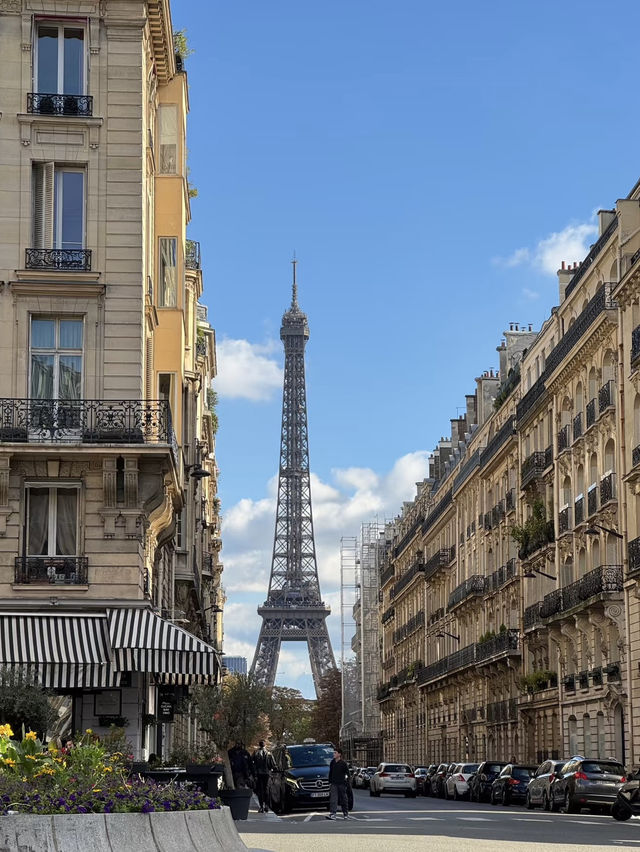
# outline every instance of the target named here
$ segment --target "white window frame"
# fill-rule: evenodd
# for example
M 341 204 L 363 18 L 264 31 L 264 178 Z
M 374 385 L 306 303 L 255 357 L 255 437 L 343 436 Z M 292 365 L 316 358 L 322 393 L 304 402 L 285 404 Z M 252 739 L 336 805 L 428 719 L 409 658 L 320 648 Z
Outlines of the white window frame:
M 80 494 L 81 484 L 76 482 L 59 482 L 55 484 L 48 482 L 29 481 L 25 485 L 25 539 L 24 544 L 25 556 L 29 558 L 53 558 L 76 557 L 80 555 Z M 75 532 L 76 554 L 56 554 L 57 498 L 52 501 L 52 492 L 63 490 L 76 490 L 76 527 Z M 48 526 L 48 554 L 33 554 L 29 552 L 30 489 L 49 489 Z
M 63 235 L 62 228 L 63 224 L 62 209 L 64 199 L 63 194 L 63 177 L 65 173 L 82 174 L 81 245 L 66 248 L 81 250 L 86 248 L 87 169 L 83 166 L 74 166 L 58 164 L 51 162 L 34 162 L 32 172 L 33 201 L 32 206 L 33 226 L 32 247 L 38 249 L 62 249 Z
M 50 20 L 43 18 L 36 20 L 34 28 L 34 48 L 33 79 L 32 83 L 34 92 L 40 94 L 56 94 L 60 95 L 71 94 L 63 91 L 64 74 L 64 29 L 78 29 L 84 31 L 83 46 L 82 82 L 80 95 L 87 95 L 88 67 L 88 29 L 85 20 L 63 19 Z M 39 30 L 41 26 L 58 29 L 58 64 L 56 92 L 38 92 L 39 59 Z M 61 41 L 63 49 L 59 49 Z
M 177 308 L 179 304 L 178 278 L 179 266 L 178 239 L 176 236 L 158 236 L 158 267 L 157 304 L 158 308 L 164 308 L 173 309 Z M 173 304 L 164 304 L 165 289 L 164 286 L 162 246 L 163 241 L 173 241 L 175 248 L 175 265 L 173 268 L 175 272 L 175 298 Z
M 33 399 L 31 383 L 32 370 L 31 366 L 33 353 L 40 354 L 53 355 L 53 400 L 59 400 L 59 359 L 61 355 L 81 356 L 80 381 L 80 399 L 83 399 L 84 365 L 85 349 L 84 345 L 86 332 L 84 318 L 80 316 L 52 315 L 43 315 L 31 314 L 29 320 L 29 351 L 28 374 L 28 397 Z M 83 346 L 80 350 L 74 349 L 61 349 L 59 345 L 60 334 L 59 329 L 59 322 L 67 320 L 81 322 Z M 55 322 L 55 339 L 53 347 L 33 347 L 31 325 L 34 320 L 47 320 Z

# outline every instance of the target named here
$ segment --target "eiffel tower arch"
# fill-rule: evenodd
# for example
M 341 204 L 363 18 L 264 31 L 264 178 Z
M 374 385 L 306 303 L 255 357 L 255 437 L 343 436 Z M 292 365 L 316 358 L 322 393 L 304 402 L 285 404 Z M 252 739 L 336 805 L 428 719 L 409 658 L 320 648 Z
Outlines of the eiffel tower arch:
M 280 336 L 284 346 L 285 359 L 277 507 L 270 579 L 267 600 L 257 610 L 263 621 L 250 673 L 260 682 L 269 687 L 274 685 L 282 641 L 307 641 L 316 694 L 323 676 L 336 665 L 326 625 L 330 609 L 321 599 L 318 577 L 312 515 L 309 462 L 304 351 L 309 335 L 307 317 L 299 308 L 297 298 L 296 263 L 294 259 L 291 307 L 283 315 Z

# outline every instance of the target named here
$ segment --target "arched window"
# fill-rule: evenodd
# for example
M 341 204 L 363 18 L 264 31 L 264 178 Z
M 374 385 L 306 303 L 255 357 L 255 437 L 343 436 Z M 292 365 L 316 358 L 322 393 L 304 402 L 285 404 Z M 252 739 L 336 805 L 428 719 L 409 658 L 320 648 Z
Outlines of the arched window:
M 578 554 L 578 575 L 579 577 L 583 576 L 586 572 L 586 552 L 584 547 L 580 547 Z
M 616 360 L 614 352 L 611 350 L 606 350 L 603 360 L 602 377 L 602 385 L 609 381 L 615 380 L 616 372 Z
M 605 443 L 604 460 L 604 472 L 605 474 L 611 471 L 615 471 L 615 442 L 612 437 Z
M 562 567 L 562 573 L 561 582 L 563 587 L 567 586 L 574 582 L 574 566 L 572 557 L 567 557 Z
M 588 402 L 596 398 L 598 391 L 598 379 L 596 367 L 592 367 L 589 372 L 588 389 Z

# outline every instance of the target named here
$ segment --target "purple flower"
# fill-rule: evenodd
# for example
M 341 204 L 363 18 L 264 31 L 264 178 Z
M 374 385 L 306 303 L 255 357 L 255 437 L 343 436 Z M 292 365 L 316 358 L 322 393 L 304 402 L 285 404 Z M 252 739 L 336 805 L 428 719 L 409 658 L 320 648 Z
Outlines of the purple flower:
M 152 803 L 148 800 L 146 800 L 142 806 L 141 811 L 143 813 L 147 813 L 154 812 L 155 808 Z

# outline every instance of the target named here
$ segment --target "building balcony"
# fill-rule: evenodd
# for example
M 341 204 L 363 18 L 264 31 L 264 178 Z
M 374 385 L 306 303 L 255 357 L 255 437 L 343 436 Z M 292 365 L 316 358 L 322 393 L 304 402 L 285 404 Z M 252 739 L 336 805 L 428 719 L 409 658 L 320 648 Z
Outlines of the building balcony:
M 416 615 L 411 618 L 402 626 L 393 632 L 393 643 L 395 644 L 402 641 L 413 633 L 425 624 L 424 610 L 420 610 Z
M 628 543 L 628 573 L 630 577 L 636 577 L 640 576 L 640 537 L 633 540 Z
M 444 606 L 437 609 L 430 615 L 428 620 L 429 626 L 431 626 L 436 623 L 440 620 L 445 616 L 446 612 Z
M 382 624 L 385 624 L 393 618 L 395 614 L 395 606 L 390 606 L 383 613 L 381 618 Z
M 518 630 L 507 630 L 481 643 L 478 643 L 476 649 L 476 659 L 477 663 L 481 663 L 494 660 L 509 655 L 520 654 L 518 635 Z
M 491 519 L 492 527 L 497 527 L 506 515 L 504 503 L 503 501 L 499 501 L 493 508 L 491 512 Z
M 542 617 L 541 610 L 542 602 L 539 601 L 525 608 L 523 619 L 523 626 L 524 630 L 530 629 L 537 625 L 542 625 Z
M 389 683 L 385 683 L 378 686 L 376 695 L 376 699 L 380 702 L 389 699 L 391 696 L 390 687 Z
M 411 583 L 414 578 L 423 572 L 425 566 L 424 562 L 419 561 L 410 566 L 407 570 L 394 585 L 390 594 L 391 599 L 394 599 L 398 595 Z
M 27 114 L 66 116 L 89 117 L 93 116 L 93 96 L 88 95 L 41 93 L 27 93 Z
M 166 400 L 86 400 L 14 399 L 0 399 L 0 443 L 141 444 L 176 444 L 172 426 L 169 405 Z
M 518 703 L 517 699 L 507 699 L 486 705 L 485 712 L 486 720 L 488 724 L 494 724 L 517 720 L 518 716 Z
M 600 483 L 600 505 L 603 506 L 608 502 L 616 499 L 615 478 L 615 473 L 612 472 L 601 478 Z
M 456 548 L 454 546 L 447 548 L 442 548 L 429 558 L 424 565 L 424 572 L 425 578 L 429 579 L 437 573 L 439 569 L 448 566 L 455 557 Z
M 574 506 L 574 510 L 575 526 L 577 526 L 584 521 L 584 497 L 580 495 L 575 501 Z
M 91 271 L 91 265 L 92 251 L 87 249 L 27 248 L 25 252 L 25 268 L 36 270 L 69 271 L 81 271 L 86 272 Z
M 594 485 L 589 488 L 587 498 L 587 512 L 588 518 L 597 512 L 598 506 L 598 490 L 596 485 Z
M 622 565 L 605 565 L 592 570 L 575 582 L 565 587 L 556 590 L 545 596 L 541 603 L 540 614 L 543 619 L 550 619 L 572 610 L 597 595 L 623 592 Z
M 395 574 L 395 567 L 393 564 L 388 566 L 381 572 L 380 579 L 381 587 L 387 583 L 394 578 Z
M 633 329 L 632 333 L 631 346 L 631 365 L 635 365 L 640 358 L 640 325 Z
M 186 268 L 190 269 L 201 270 L 201 265 L 200 242 L 188 239 L 185 242 L 185 264 Z
M 506 493 L 505 500 L 506 513 L 510 513 L 510 512 L 515 510 L 516 506 L 516 494 L 515 489 L 511 489 Z
M 515 559 L 510 559 L 506 564 L 495 571 L 490 575 L 485 578 L 484 594 L 495 592 L 516 576 L 516 564 Z
M 544 452 L 536 451 L 526 458 L 521 467 L 521 487 L 524 488 L 528 485 L 541 477 L 546 467 Z
M 476 661 L 476 644 L 472 644 L 444 658 L 422 668 L 417 673 L 417 679 L 418 685 L 424 685 L 438 679 L 447 674 L 467 667 L 474 666 Z
M 596 420 L 596 399 L 594 398 L 590 400 L 586 407 L 586 426 L 588 430 L 595 422 Z
M 560 534 L 570 531 L 571 527 L 571 521 L 570 508 L 566 507 L 560 511 L 558 517 L 558 529 Z
M 612 380 L 608 380 L 600 389 L 598 395 L 598 413 L 602 414 L 607 408 L 615 406 L 615 384 Z
M 570 428 L 568 424 L 559 431 L 557 436 L 558 446 L 558 454 L 570 448 Z
M 86 585 L 88 581 L 88 557 L 72 556 L 23 556 L 15 558 L 15 584 L 19 585 L 40 584 L 63 585 Z
M 485 578 L 480 575 L 473 575 L 464 581 L 459 585 L 454 590 L 449 596 L 448 603 L 448 609 L 450 610 L 469 598 L 475 596 L 484 594 L 485 588 Z
M 640 444 L 632 449 L 632 467 L 636 467 L 636 466 L 640 465 Z
M 582 411 L 573 418 L 573 440 L 574 442 L 583 435 L 583 424 Z

